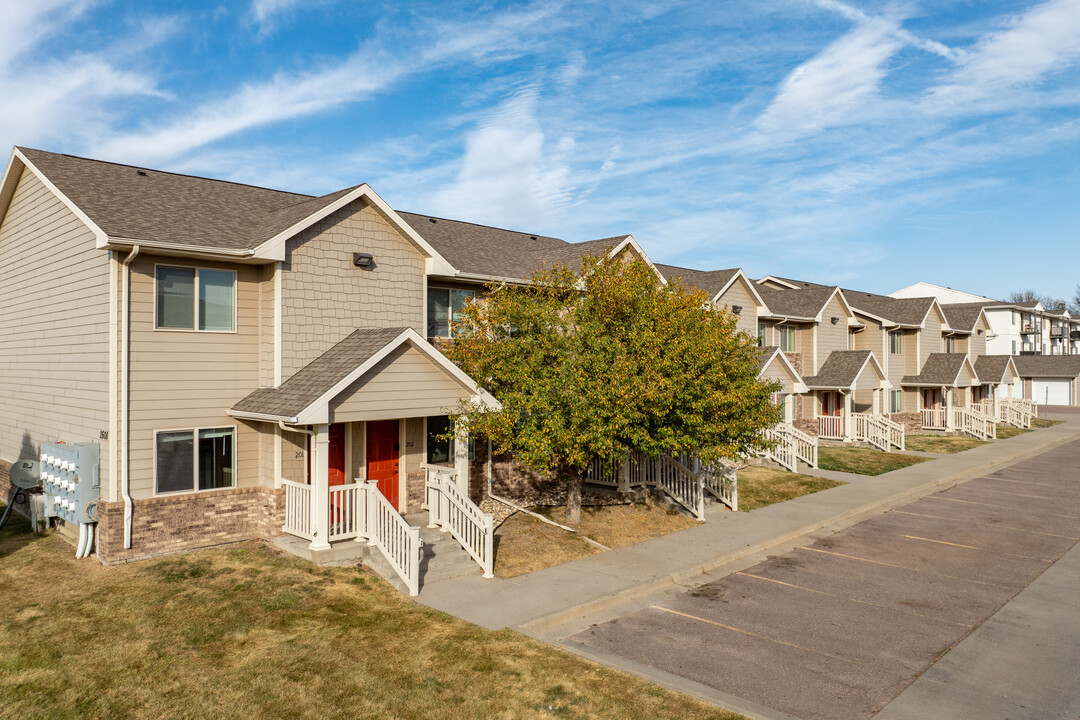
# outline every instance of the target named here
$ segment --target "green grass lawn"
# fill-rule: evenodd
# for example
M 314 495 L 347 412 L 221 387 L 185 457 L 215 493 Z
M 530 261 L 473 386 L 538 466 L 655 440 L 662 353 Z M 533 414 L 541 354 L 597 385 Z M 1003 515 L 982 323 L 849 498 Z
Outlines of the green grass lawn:
M 738 469 L 738 506 L 740 511 L 750 511 L 776 503 L 845 484 L 839 481 L 786 471 L 764 466 L 748 466 Z
M 821 446 L 818 451 L 819 469 L 874 476 L 926 461 L 930 458 L 883 452 L 872 448 L 854 447 L 841 447 Z
M 987 444 L 985 441 L 966 436 L 928 435 L 908 435 L 905 441 L 907 450 L 941 453 L 957 453 Z
M 1040 418 L 1038 419 L 1033 419 L 1031 425 L 1031 429 L 1026 429 L 1016 428 L 1002 424 L 999 424 L 997 428 L 997 439 L 1006 439 L 1030 432 L 1036 429 L 1041 429 L 1051 427 L 1062 423 L 1064 421 L 1045 420 Z
M 66 718 L 466 718 L 713 718 L 733 720 L 739 716 L 577 657 L 511 631 L 488 631 L 409 601 L 368 570 L 357 568 L 319 568 L 255 542 L 108 568 L 91 559 L 75 561 L 73 547 L 54 534 L 34 537 L 18 516 L 0 532 L 0 699 L 3 717 Z

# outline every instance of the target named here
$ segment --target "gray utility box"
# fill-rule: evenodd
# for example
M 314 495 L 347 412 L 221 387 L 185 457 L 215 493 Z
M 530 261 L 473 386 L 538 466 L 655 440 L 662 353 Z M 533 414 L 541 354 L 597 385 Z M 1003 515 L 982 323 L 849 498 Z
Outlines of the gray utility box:
M 40 459 L 40 471 L 45 499 L 45 513 L 47 517 L 59 517 L 67 522 L 84 523 L 96 521 L 96 512 L 92 518 L 86 514 L 87 503 L 98 500 L 100 493 L 99 462 L 99 447 L 97 443 L 78 443 L 74 444 L 50 442 L 43 444 Z

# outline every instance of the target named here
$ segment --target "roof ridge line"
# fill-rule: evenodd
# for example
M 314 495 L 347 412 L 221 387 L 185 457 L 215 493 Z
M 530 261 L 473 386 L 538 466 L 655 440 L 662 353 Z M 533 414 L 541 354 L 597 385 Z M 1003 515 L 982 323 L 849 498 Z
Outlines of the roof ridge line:
M 423 213 L 419 213 L 406 210 L 399 210 L 395 209 L 395 212 L 424 217 L 431 219 L 440 220 L 490 229 L 533 237 L 557 240 L 570 245 L 574 244 L 561 238 L 528 232 L 520 231 L 469 221 L 461 220 Z
M 308 199 L 323 197 L 303 193 L 299 193 L 246 183 L 218 178 L 158 169 L 144 166 L 86 157 L 67 153 L 58 153 L 46 150 L 21 146 L 16 146 L 16 148 L 23 151 L 27 150 L 90 162 L 140 170 L 157 173 L 200 180 L 204 180 L 250 188 Z

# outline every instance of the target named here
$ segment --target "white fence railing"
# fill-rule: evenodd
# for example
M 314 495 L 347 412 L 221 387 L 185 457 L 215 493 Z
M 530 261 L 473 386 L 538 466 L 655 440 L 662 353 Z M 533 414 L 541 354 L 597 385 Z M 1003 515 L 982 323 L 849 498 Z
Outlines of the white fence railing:
M 819 437 L 832 440 L 841 440 L 845 439 L 844 432 L 843 416 L 819 416 Z
M 410 597 L 419 594 L 419 572 L 421 546 L 420 529 L 410 525 L 378 490 L 376 481 L 365 482 L 367 501 L 367 516 L 368 544 L 378 548 L 391 566 L 407 585 Z
M 704 520 L 704 490 L 702 477 L 667 455 L 662 455 L 657 465 L 657 486 L 690 512 L 699 520 Z
M 922 423 L 922 429 L 946 430 L 948 426 L 947 419 L 947 411 L 940 408 L 938 409 L 921 409 Z
M 996 439 L 996 419 L 971 408 L 961 408 L 952 408 L 952 429 L 968 434 L 978 439 L 987 440 Z
M 733 511 L 738 511 L 737 474 L 737 468 L 732 465 L 718 464 L 703 466 L 701 472 L 704 490 L 711 494 Z
M 494 538 L 494 514 L 485 513 L 462 492 L 456 483 L 456 472 L 430 466 L 425 468 L 426 472 L 425 489 L 431 526 L 436 526 L 450 533 L 483 570 L 485 578 L 493 578 Z
M 311 486 L 284 479 L 282 484 L 285 490 L 285 517 L 283 531 L 292 535 L 311 540 L 313 536 L 311 524 L 312 520 L 311 505 Z
M 697 458 L 685 452 L 679 456 L 685 463 L 666 455 L 654 460 L 640 452 L 634 452 L 629 459 L 620 463 L 595 459 L 586 471 L 585 482 L 623 491 L 642 486 L 655 487 L 662 491 L 700 520 L 704 520 L 704 495 L 707 479 L 712 471 L 702 467 Z M 733 471 L 729 478 L 722 481 L 717 478 L 714 490 L 709 490 L 730 507 L 734 500 L 736 477 Z M 724 482 L 730 484 L 730 489 L 725 489 Z
M 854 422 L 854 439 L 858 441 L 865 441 L 883 451 L 889 451 L 894 447 L 901 451 L 905 449 L 906 439 L 906 431 L 904 425 L 897 423 L 882 415 L 860 413 L 851 415 Z

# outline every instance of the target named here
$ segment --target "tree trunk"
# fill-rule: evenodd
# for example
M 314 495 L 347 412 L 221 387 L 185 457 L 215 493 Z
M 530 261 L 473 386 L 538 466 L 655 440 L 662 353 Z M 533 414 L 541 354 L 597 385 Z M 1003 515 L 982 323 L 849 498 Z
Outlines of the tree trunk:
M 582 495 L 582 486 L 583 482 L 581 473 L 573 470 L 572 469 L 569 473 L 567 500 L 567 525 L 571 527 L 575 527 L 580 523 L 581 517 Z

